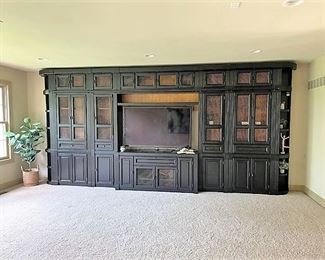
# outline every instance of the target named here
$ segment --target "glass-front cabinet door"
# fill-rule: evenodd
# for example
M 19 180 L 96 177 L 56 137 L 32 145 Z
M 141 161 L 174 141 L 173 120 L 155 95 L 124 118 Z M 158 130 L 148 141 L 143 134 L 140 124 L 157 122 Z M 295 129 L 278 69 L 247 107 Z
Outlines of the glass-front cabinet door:
M 223 141 L 223 104 L 224 96 L 220 94 L 220 95 L 215 94 L 211 95 L 210 94 L 205 96 L 205 116 L 204 123 L 205 127 L 204 140 L 207 143 L 222 143 Z
M 270 94 L 268 93 L 238 93 L 236 94 L 235 107 L 236 105 L 235 111 L 236 115 L 235 120 L 235 130 L 234 139 L 235 143 L 250 144 L 250 143 L 259 144 L 263 144 L 268 143 L 269 137 L 269 120 Z
M 60 95 L 57 97 L 58 117 L 58 139 L 62 141 L 86 141 L 86 95 Z
M 111 143 L 113 138 L 113 109 L 112 111 L 113 105 L 113 96 L 111 95 L 97 95 L 94 97 L 95 111 L 95 138 L 96 142 Z
M 175 168 L 160 167 L 156 168 L 156 186 L 157 188 L 166 189 L 175 189 L 176 187 L 176 168 Z

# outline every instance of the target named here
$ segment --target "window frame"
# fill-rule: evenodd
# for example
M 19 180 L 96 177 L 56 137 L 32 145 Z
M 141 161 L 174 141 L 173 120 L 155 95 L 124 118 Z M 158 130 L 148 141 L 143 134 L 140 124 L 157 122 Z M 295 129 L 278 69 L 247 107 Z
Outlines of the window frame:
M 3 91 L 1 92 L 5 95 L 2 96 L 2 102 L 4 117 L 4 121 L 0 121 L 0 124 L 4 124 L 5 126 L 5 131 L 9 131 L 10 129 L 10 105 L 9 98 L 10 100 L 9 89 L 9 82 L 4 81 L 0 80 L 0 87 Z M 0 158 L 0 162 L 6 161 L 11 159 L 11 147 L 10 147 L 8 138 L 5 138 L 6 145 L 7 149 L 7 153 L 5 156 L 1 157 Z

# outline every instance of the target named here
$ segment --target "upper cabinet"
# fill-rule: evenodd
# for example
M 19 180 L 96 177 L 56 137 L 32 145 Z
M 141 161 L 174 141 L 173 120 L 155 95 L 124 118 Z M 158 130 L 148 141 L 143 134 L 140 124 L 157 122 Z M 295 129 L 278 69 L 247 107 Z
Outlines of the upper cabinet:
M 79 90 L 84 90 L 86 87 L 86 79 L 85 74 L 57 74 L 55 78 L 57 91 L 58 90 L 68 90 L 72 89 Z
M 264 70 L 239 70 L 235 71 L 235 85 L 238 86 L 271 86 L 273 82 L 272 79 L 272 70 L 266 69 Z
M 93 87 L 94 89 L 103 90 L 109 90 L 113 89 L 113 74 L 111 73 L 96 73 L 94 74 L 93 75 Z
M 224 71 L 209 71 L 203 73 L 203 86 L 204 88 L 215 87 L 222 87 L 226 85 L 226 72 Z

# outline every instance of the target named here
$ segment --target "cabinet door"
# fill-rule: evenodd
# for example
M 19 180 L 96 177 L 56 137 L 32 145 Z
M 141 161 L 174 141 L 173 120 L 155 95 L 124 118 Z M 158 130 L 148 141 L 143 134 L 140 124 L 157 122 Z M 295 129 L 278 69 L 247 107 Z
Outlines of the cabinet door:
M 269 103 L 270 98 L 270 94 L 266 93 L 257 93 L 252 95 L 253 103 L 253 108 L 254 112 L 253 114 L 254 118 L 252 126 L 252 135 L 254 135 L 250 138 L 254 141 L 252 142 L 258 144 L 256 143 L 264 144 L 269 143 L 270 128 L 269 125 L 269 119 L 270 101 Z
M 59 184 L 72 184 L 73 180 L 72 171 L 72 154 L 60 153 L 58 155 L 58 165 L 57 169 L 58 169 L 59 180 Z
M 135 166 L 134 169 L 134 188 L 139 188 L 144 189 L 148 188 L 151 189 L 155 187 L 155 171 L 154 167 L 148 166 Z
M 206 190 L 216 190 L 220 191 L 223 190 L 224 184 L 224 167 L 223 163 L 224 159 L 222 158 L 205 157 L 202 159 L 203 165 L 203 189 Z
M 71 97 L 72 111 L 71 123 L 72 129 L 72 140 L 77 141 L 85 141 L 86 139 L 86 96 L 84 95 L 72 95 Z
M 83 74 L 72 74 L 71 77 L 71 88 L 74 89 L 82 90 L 85 89 L 85 75 Z
M 55 82 L 56 80 L 56 86 L 58 90 L 60 90 L 69 89 L 70 87 L 70 75 L 68 74 L 62 74 L 60 75 L 56 75 Z
M 178 181 L 177 179 L 178 185 L 178 190 L 181 191 L 192 191 L 194 186 L 193 183 L 193 159 L 191 158 L 179 158 L 178 161 Z
M 252 159 L 252 192 L 257 193 L 267 193 L 269 189 L 269 160 L 267 159 Z
M 250 137 L 251 115 L 251 94 L 247 93 L 239 93 L 234 96 L 236 97 L 235 104 L 235 109 L 236 115 L 235 120 L 235 133 L 234 138 L 235 143 L 250 143 Z
M 156 187 L 157 189 L 168 190 L 175 190 L 176 188 L 176 182 L 177 170 L 176 168 L 162 167 L 157 167 L 156 170 Z
M 58 96 L 57 97 L 57 106 L 58 116 L 57 114 L 58 120 L 58 139 L 61 140 L 71 140 L 71 100 L 69 95 L 60 95 Z
M 224 122 L 223 113 L 224 104 L 223 106 L 224 95 L 206 95 L 205 98 L 205 116 L 204 121 L 205 127 L 205 131 L 204 135 L 205 135 L 204 141 L 207 143 L 222 143 L 223 141 L 223 120 Z
M 204 87 L 221 87 L 225 85 L 225 75 L 226 75 L 224 71 L 212 71 L 204 73 Z
M 113 75 L 110 73 L 105 73 L 107 74 L 101 73 L 97 73 L 99 74 L 94 74 L 93 78 L 94 84 L 94 89 L 104 89 L 102 90 L 109 89 L 113 89 Z
M 248 86 L 253 84 L 253 72 L 248 70 L 244 70 L 240 71 L 236 71 L 236 83 L 237 85 Z
M 120 159 L 119 163 L 120 163 L 119 167 L 120 173 L 120 187 L 123 188 L 133 188 L 133 157 L 131 156 L 121 156 Z
M 96 176 L 95 180 L 96 186 L 113 186 L 114 184 L 114 175 L 113 168 L 114 170 L 113 163 L 113 155 L 111 155 L 97 154 L 96 156 L 95 154 L 96 168 L 95 170 Z
M 113 119 L 112 121 L 113 115 L 113 99 L 112 95 L 97 95 L 94 97 L 95 111 L 95 141 L 98 142 L 105 142 L 112 143 L 113 135 Z
M 271 85 L 272 83 L 272 71 L 270 70 L 259 70 L 255 71 L 254 81 L 255 85 Z
M 242 158 L 237 158 L 233 159 L 233 187 L 234 191 L 239 192 L 249 192 L 251 188 L 250 181 L 250 159 Z
M 85 154 L 73 154 L 73 183 L 79 185 L 87 185 L 88 179 L 87 175 L 88 173 L 88 166 L 87 155 Z

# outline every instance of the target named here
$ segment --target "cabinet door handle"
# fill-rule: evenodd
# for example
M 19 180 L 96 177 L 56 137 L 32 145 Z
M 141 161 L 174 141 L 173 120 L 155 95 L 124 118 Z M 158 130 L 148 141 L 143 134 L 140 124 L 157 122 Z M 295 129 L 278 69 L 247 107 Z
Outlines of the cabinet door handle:
M 249 122 L 247 121 L 243 121 L 242 120 L 241 125 L 249 125 Z

